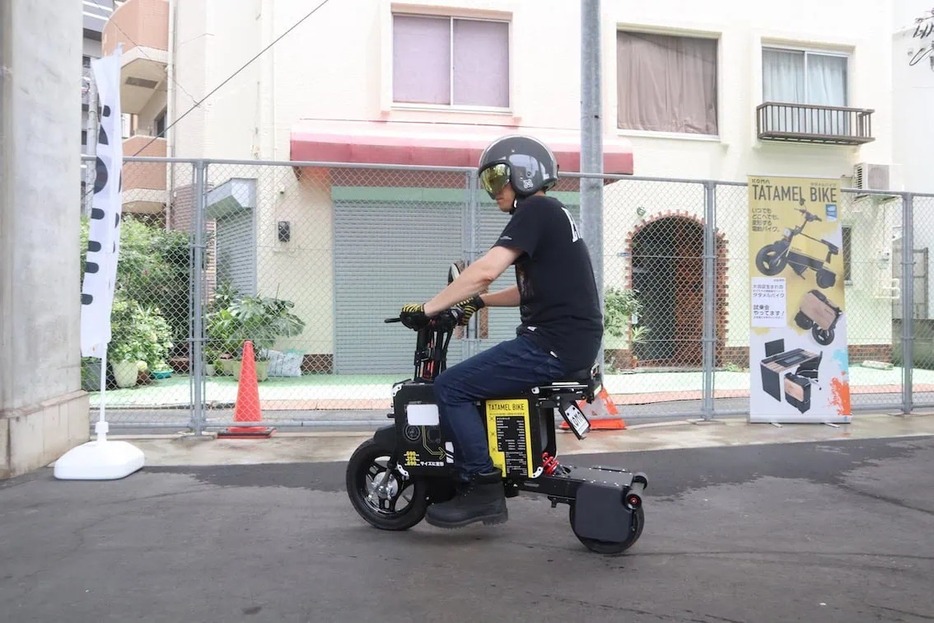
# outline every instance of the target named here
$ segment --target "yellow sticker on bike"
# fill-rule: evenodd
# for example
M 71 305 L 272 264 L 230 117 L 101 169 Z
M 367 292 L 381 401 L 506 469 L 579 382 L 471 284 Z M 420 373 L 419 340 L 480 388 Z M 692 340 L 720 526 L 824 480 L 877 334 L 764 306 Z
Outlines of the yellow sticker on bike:
M 529 400 L 525 399 L 496 399 L 485 401 L 485 410 L 489 450 L 494 465 L 506 475 L 529 477 L 533 476 L 533 466 L 531 445 Z

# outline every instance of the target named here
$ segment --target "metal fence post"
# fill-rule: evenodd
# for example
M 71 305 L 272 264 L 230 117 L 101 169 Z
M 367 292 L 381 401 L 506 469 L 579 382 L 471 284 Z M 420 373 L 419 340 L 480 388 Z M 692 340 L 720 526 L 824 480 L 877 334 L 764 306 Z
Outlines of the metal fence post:
M 476 170 L 470 170 L 465 177 L 467 194 L 466 201 L 466 235 L 465 239 L 466 245 L 464 260 L 468 265 L 477 259 L 479 252 L 478 246 L 479 214 L 479 184 Z M 478 353 L 480 322 L 479 315 L 474 315 L 468 329 L 465 357 L 470 357 Z
M 703 306 L 702 351 L 703 370 L 702 387 L 702 415 L 704 420 L 710 420 L 714 415 L 714 399 L 716 331 L 716 283 L 717 271 L 716 260 L 717 256 L 716 241 L 716 183 L 708 180 L 704 182 L 705 200 L 704 216 L 703 265 Z
M 194 162 L 195 188 L 195 202 L 194 202 L 191 273 L 191 301 L 192 319 L 190 349 L 190 362 L 192 397 L 192 408 L 191 425 L 195 435 L 202 435 L 205 426 L 204 395 L 203 345 L 204 341 L 203 318 L 204 241 L 204 216 L 206 200 L 205 187 L 207 164 L 202 159 Z
M 902 325 L 901 345 L 902 351 L 902 411 L 906 414 L 912 413 L 913 405 L 913 351 L 914 329 L 914 246 L 913 209 L 913 193 L 904 193 L 902 207 L 902 274 L 901 293 Z

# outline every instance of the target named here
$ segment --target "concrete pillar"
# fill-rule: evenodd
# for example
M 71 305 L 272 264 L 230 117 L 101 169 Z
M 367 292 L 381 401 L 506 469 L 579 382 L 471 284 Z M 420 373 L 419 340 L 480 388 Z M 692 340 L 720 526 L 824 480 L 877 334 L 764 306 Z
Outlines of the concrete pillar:
M 29 0 L 3 0 L 0 4 L 0 479 L 45 466 L 69 449 L 89 439 L 88 395 L 80 390 L 79 278 L 80 158 L 81 102 L 82 2 L 36 2 Z

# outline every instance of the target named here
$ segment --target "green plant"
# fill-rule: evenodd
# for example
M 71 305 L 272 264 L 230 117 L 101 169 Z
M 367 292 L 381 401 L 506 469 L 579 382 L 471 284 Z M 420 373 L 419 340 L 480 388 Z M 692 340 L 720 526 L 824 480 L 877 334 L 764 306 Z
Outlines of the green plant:
M 189 235 L 185 232 L 168 230 L 156 225 L 151 225 L 127 213 L 121 223 L 119 260 L 117 270 L 116 289 L 126 300 L 137 301 L 144 308 L 158 308 L 169 325 L 173 342 L 181 344 L 187 343 L 189 328 L 189 301 L 190 279 L 189 256 Z M 81 230 L 81 266 L 84 270 L 89 228 L 87 219 L 83 219 Z
M 112 338 L 108 348 L 108 358 L 113 362 L 128 361 L 144 362 L 149 369 L 164 363 L 172 346 L 172 333 L 171 328 L 159 309 L 154 307 L 144 307 L 137 302 L 119 295 L 115 297 L 111 319 Z
M 630 337 L 636 344 L 636 334 L 638 333 L 640 340 L 644 340 L 644 336 L 649 330 L 644 327 L 633 326 L 633 320 L 642 312 L 642 302 L 637 298 L 638 292 L 632 289 L 623 289 L 612 287 L 605 292 L 604 303 L 604 321 L 605 331 L 613 337 L 625 337 L 631 326 L 632 331 Z
M 633 344 L 641 344 L 645 343 L 647 334 L 651 331 L 648 327 L 635 325 L 631 327 L 630 334 L 630 342 Z
M 258 296 L 238 297 L 236 293 L 228 289 L 219 289 L 207 319 L 206 331 L 211 341 L 211 347 L 216 352 L 241 356 L 240 350 L 244 341 L 248 340 L 252 341 L 257 360 L 265 359 L 264 351 L 273 347 L 277 339 L 283 337 L 294 337 L 304 330 L 305 322 L 290 311 L 295 303 L 286 300 Z

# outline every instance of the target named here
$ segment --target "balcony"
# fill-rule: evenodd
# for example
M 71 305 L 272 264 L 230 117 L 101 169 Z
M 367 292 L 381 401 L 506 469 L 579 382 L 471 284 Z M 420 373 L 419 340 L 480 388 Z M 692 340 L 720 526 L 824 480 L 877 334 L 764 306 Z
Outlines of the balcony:
M 121 43 L 123 47 L 121 74 L 121 100 L 122 112 L 137 114 L 149 103 L 157 91 L 166 92 L 164 83 L 168 59 L 168 24 L 169 6 L 167 0 L 128 0 L 115 10 L 105 26 L 102 35 L 102 51 L 105 56 L 111 54 Z
M 163 163 L 143 162 L 128 162 L 123 165 L 122 178 L 123 209 L 128 212 L 148 214 L 161 213 L 168 200 L 166 188 L 167 165 Z M 125 157 L 134 156 L 143 156 L 166 157 L 166 139 L 142 135 L 135 135 L 123 141 L 123 153 Z
M 871 116 L 874 111 L 870 109 L 864 109 L 788 103 L 767 102 L 757 106 L 757 133 L 760 140 L 800 142 L 846 145 L 861 145 L 875 140 L 872 134 Z

